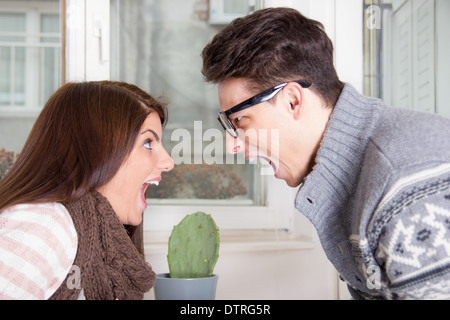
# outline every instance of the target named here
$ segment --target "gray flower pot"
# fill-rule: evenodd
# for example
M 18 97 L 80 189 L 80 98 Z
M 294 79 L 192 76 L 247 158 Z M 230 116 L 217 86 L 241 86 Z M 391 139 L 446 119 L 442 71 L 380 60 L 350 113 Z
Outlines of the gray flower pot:
M 154 290 L 156 300 L 214 300 L 215 296 L 218 279 L 218 275 L 212 275 L 211 277 L 199 278 L 190 278 L 186 279 L 180 278 L 170 278 L 170 273 L 164 273 L 160 274 L 157 274 Z

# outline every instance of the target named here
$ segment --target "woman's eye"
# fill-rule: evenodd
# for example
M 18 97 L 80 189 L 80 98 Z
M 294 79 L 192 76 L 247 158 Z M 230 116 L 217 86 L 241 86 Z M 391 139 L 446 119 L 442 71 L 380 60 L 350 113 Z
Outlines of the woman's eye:
M 236 119 L 237 122 L 241 120 L 243 117 L 244 116 L 238 116 Z
M 147 149 L 151 150 L 152 149 L 151 146 L 151 142 L 153 142 L 149 139 L 145 141 L 143 146 Z

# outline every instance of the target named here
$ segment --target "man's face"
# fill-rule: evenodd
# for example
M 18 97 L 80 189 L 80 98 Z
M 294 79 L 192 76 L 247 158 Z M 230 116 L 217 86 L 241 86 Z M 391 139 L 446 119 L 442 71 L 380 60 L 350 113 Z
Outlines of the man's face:
M 310 143 L 302 141 L 307 139 L 308 135 L 303 129 L 300 117 L 296 114 L 292 107 L 294 102 L 290 91 L 300 90 L 295 83 L 290 83 L 280 91 L 279 91 L 273 100 L 263 102 L 238 112 L 232 114 L 228 116 L 239 133 L 239 138 L 234 138 L 227 134 L 227 153 L 242 153 L 248 161 L 259 157 L 265 160 L 272 166 L 276 178 L 285 180 L 288 185 L 292 187 L 298 186 L 310 169 L 315 150 L 311 150 Z M 225 81 L 219 84 L 218 92 L 221 111 L 225 111 L 258 93 L 248 91 L 245 80 L 238 78 Z

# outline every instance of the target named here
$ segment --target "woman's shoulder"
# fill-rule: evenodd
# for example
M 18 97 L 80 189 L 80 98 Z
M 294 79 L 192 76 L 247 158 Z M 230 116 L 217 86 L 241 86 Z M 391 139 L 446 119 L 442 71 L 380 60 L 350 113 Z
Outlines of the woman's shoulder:
M 44 203 L 40 204 L 21 204 L 12 206 L 0 213 L 0 286 L 2 290 L 0 294 L 0 299 L 47 299 L 58 289 L 71 269 L 77 250 L 77 234 L 69 213 L 63 205 L 58 203 Z
M 1 212 L 0 217 L 11 222 L 15 221 L 18 223 L 35 223 L 43 225 L 58 225 L 65 229 L 68 233 L 75 231 L 71 217 L 67 209 L 62 204 L 55 202 L 51 202 L 49 203 L 40 203 L 20 204 L 12 206 Z

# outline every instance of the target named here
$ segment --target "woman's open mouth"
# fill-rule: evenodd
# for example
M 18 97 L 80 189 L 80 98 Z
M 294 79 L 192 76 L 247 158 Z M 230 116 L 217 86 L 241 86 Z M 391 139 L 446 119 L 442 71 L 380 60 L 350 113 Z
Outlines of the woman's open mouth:
M 147 181 L 141 186 L 140 191 L 141 198 L 144 209 L 147 207 L 146 197 L 145 196 L 148 186 L 152 184 L 158 186 L 161 179 L 162 178 L 157 178 Z

